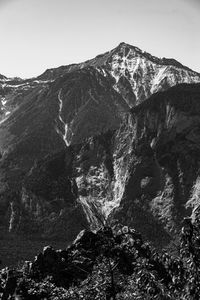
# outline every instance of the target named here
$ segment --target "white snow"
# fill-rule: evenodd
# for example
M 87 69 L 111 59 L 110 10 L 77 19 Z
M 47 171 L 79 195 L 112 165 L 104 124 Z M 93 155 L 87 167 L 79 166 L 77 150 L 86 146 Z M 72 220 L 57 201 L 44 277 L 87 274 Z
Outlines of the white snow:
M 4 123 L 7 119 L 9 117 L 4 118 L 4 119 L 0 121 L 0 125 Z
M 155 75 L 153 79 L 152 78 L 151 87 L 151 93 L 153 93 L 157 91 L 158 86 L 164 78 L 165 77 L 168 75 L 167 71 L 168 67 L 166 66 L 158 66 L 154 65 Z
M 169 86 L 173 86 L 179 83 L 185 82 L 188 83 L 200 82 L 200 76 L 193 71 L 189 71 L 183 68 L 172 65 L 166 65 L 162 63 L 162 61 L 151 55 L 152 60 L 144 54 L 146 53 L 137 48 L 129 49 L 128 55 L 125 55 L 125 47 L 122 47 L 120 54 L 115 52 L 112 56 L 112 60 L 108 62 L 110 66 L 110 74 L 114 77 L 116 82 L 114 86 L 115 90 L 119 92 L 118 82 L 121 76 L 125 76 L 128 80 L 130 84 L 138 102 L 142 101 L 147 98 L 153 93 L 159 91 L 162 87 L 161 81 L 166 77 Z
M 68 138 L 68 137 L 71 133 L 72 136 L 72 132 L 70 128 L 68 123 L 65 123 L 62 117 L 63 101 L 61 97 L 62 89 L 60 89 L 58 94 L 59 106 L 59 113 L 58 117 L 62 125 L 64 130 L 64 134 L 57 128 L 56 130 L 58 134 L 60 134 L 62 136 L 63 140 L 67 147 L 69 147 L 71 143 L 71 142 Z
M 0 125 L 4 123 L 8 118 L 8 116 L 9 116 L 11 112 L 7 109 L 5 105 L 7 104 L 7 99 L 6 101 L 4 96 L 1 100 L 2 108 L 1 108 L 4 114 L 4 118 L 0 121 Z
M 4 97 L 1 101 L 1 102 L 4 107 L 7 102 L 7 99 L 6 101 Z
M 35 83 L 47 83 L 55 81 L 54 79 L 50 80 L 36 80 L 32 81 Z

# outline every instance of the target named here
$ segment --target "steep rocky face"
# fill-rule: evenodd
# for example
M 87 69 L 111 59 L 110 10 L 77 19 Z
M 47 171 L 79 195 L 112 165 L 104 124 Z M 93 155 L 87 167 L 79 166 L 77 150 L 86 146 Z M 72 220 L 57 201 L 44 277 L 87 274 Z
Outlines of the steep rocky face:
M 50 81 L 44 80 L 46 81 L 31 79 L 23 80 L 19 78 L 7 78 L 4 76 L 0 76 L 0 124 L 2 124 L 10 115 L 13 112 L 24 102 L 27 97 L 32 97 L 31 93 L 34 89 L 34 93 L 40 93 L 42 88 L 46 88 L 44 87 L 47 86 Z
M 120 207 L 114 210 L 110 219 L 118 220 L 123 223 L 130 224 L 139 230 L 150 239 L 165 244 L 173 237 L 180 225 L 183 217 L 191 214 L 191 208 L 198 210 L 199 203 L 197 199 L 198 191 L 199 170 L 200 162 L 199 158 L 200 142 L 199 136 L 200 120 L 200 108 L 199 104 L 200 90 L 200 85 L 181 85 L 171 88 L 169 91 L 156 94 L 140 105 L 136 108 L 132 110 L 133 117 L 132 122 L 132 154 L 131 163 L 129 163 L 129 174 L 125 186 Z
M 121 87 L 121 81 L 127 82 L 126 85 L 129 84 L 135 97 L 132 97 L 132 101 L 128 100 L 131 107 L 135 106 L 135 101 L 137 104 L 147 99 L 152 94 L 158 91 L 164 90 L 179 83 L 186 82 L 186 83 L 199 82 L 199 75 L 191 70 L 183 66 L 175 60 L 169 59 L 159 59 L 143 51 L 136 47 L 131 46 L 124 43 L 121 43 L 112 53 L 107 62 L 106 68 L 115 79 L 116 80 L 115 87 L 123 95 L 125 85 L 123 83 L 123 90 Z M 130 94 L 131 89 L 126 87 L 126 89 Z
M 128 113 L 129 108 L 124 100 L 109 84 L 108 80 L 93 68 L 86 68 L 63 76 L 50 84 L 41 85 L 30 92 L 12 112 L 8 119 L 4 119 L 1 125 L 0 143 L 1 147 L 1 195 L 2 227 L 5 223 L 10 232 L 19 232 L 37 234 L 47 237 L 64 237 L 70 241 L 82 227 L 97 226 L 98 221 L 95 216 L 94 209 L 100 214 L 107 195 L 107 189 L 101 181 L 101 176 L 107 175 L 109 181 L 112 176 L 112 151 L 109 144 L 109 138 L 112 138 L 112 134 L 119 126 L 124 115 Z M 98 201 L 94 201 L 93 194 L 85 192 L 89 185 L 92 192 L 96 189 L 95 176 L 100 185 L 96 197 L 103 192 L 103 187 L 106 191 L 105 195 Z M 84 186 L 86 181 L 88 186 Z
M 178 83 L 200 82 L 200 75 L 184 66 L 174 60 L 159 59 L 132 46 L 123 43 L 113 50 L 81 64 L 65 66 L 47 71 L 39 77 L 25 80 L 19 79 L 0 78 L 1 115 L 0 134 L 0 210 L 2 231 L 47 238 L 72 240 L 82 228 L 97 229 L 107 218 L 113 222 L 117 221 L 136 227 L 149 239 L 165 244 L 169 242 L 179 226 L 181 218 L 192 211 L 198 192 L 198 150 L 199 140 L 198 136 L 199 118 L 198 102 L 199 98 L 199 85 L 180 85 L 146 99 L 156 91 L 165 90 Z

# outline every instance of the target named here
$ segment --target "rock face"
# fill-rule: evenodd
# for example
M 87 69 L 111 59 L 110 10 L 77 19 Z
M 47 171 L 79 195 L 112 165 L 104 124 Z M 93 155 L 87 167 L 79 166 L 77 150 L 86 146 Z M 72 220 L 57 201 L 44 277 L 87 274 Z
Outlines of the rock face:
M 127 178 L 121 203 L 119 208 L 115 209 L 110 217 L 119 220 L 136 228 L 146 236 L 152 240 L 165 243 L 172 238 L 174 234 L 180 226 L 181 221 L 183 217 L 191 213 L 190 207 L 197 208 L 198 204 L 197 197 L 198 193 L 199 171 L 199 153 L 200 141 L 199 137 L 200 115 L 199 97 L 200 93 L 200 85 L 187 85 L 183 84 L 172 88 L 168 91 L 156 94 L 151 97 L 143 103 L 132 110 L 132 155 L 129 161 L 129 175 Z
M 131 107 L 132 107 L 148 98 L 152 94 L 156 92 L 165 90 L 179 83 L 190 83 L 199 82 L 199 74 L 184 66 L 174 59 L 158 58 L 148 53 L 143 51 L 137 47 L 132 46 L 125 43 L 120 43 L 119 46 L 109 52 L 99 55 L 93 59 L 87 61 L 81 64 L 75 64 L 67 66 L 63 66 L 55 69 L 49 69 L 37 78 L 44 80 L 53 80 L 68 72 L 90 66 L 94 67 L 106 77 L 108 77 L 113 87 L 122 95 L 129 105 Z
M 132 46 L 122 43 L 115 49 L 86 62 L 48 70 L 37 78 L 23 80 L 18 78 L 12 79 L 0 77 L 1 116 L 0 133 L 0 201 L 1 231 L 13 233 L 71 241 L 82 228 L 97 229 L 107 218 L 112 222 L 118 221 L 136 227 L 151 241 L 168 244 L 178 227 L 183 216 L 191 213 L 191 208 L 197 207 L 198 176 L 199 130 L 199 106 L 200 84 L 187 84 L 200 81 L 200 75 L 174 60 L 168 59 L 159 59 Z

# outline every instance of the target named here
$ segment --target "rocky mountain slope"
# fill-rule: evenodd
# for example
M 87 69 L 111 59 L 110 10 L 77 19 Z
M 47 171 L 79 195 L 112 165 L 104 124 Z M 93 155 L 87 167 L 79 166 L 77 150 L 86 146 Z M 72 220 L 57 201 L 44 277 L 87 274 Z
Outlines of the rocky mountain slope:
M 182 217 L 191 213 L 192 209 L 197 206 L 199 151 L 199 119 L 200 75 L 172 59 L 159 59 L 135 47 L 122 43 L 113 50 L 81 64 L 70 65 L 48 70 L 39 77 L 25 80 L 17 78 L 11 79 L 1 76 L 0 83 L 1 116 L 0 133 L 0 224 L 1 232 L 13 234 L 22 234 L 37 238 L 63 239 L 70 242 L 82 228 L 97 229 L 106 218 L 111 222 L 121 222 L 139 229 L 145 237 L 160 245 L 169 243 L 180 225 Z
M 158 58 L 138 48 L 125 43 L 120 43 L 115 49 L 100 55 L 92 59 L 80 64 L 75 64 L 47 70 L 37 78 L 44 80 L 53 80 L 66 73 L 82 68 L 90 66 L 94 67 L 105 76 L 109 78 L 112 85 L 124 98 L 126 100 L 130 107 L 132 107 L 148 98 L 152 94 L 158 91 L 161 91 L 179 83 L 190 83 L 199 82 L 199 74 L 184 66 L 174 59 Z
M 199 137 L 200 115 L 199 96 L 200 98 L 200 85 L 188 85 L 183 84 L 174 87 L 167 91 L 155 94 L 143 103 L 132 110 L 132 122 L 128 131 L 132 135 L 131 144 L 132 154 L 128 164 L 129 170 L 122 199 L 119 208 L 112 212 L 112 217 L 136 228 L 144 234 L 154 240 L 165 243 L 172 238 L 179 227 L 184 216 L 190 215 L 191 208 L 199 205 L 197 198 L 198 197 L 199 169 L 200 164 L 199 157 L 199 153 L 200 141 Z M 127 141 L 124 142 L 123 138 L 125 134 L 122 134 L 118 143 L 127 147 Z

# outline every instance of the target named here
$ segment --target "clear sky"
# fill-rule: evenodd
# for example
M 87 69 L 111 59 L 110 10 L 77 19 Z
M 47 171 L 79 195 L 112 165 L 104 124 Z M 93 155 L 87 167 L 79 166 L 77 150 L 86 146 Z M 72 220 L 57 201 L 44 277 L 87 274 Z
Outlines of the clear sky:
M 122 41 L 138 47 L 158 57 L 172 57 L 200 73 L 200 0 L 0 0 L 0 74 L 8 76 L 18 76 L 24 78 L 36 76 L 42 73 L 45 69 L 83 61 L 114 48 Z

